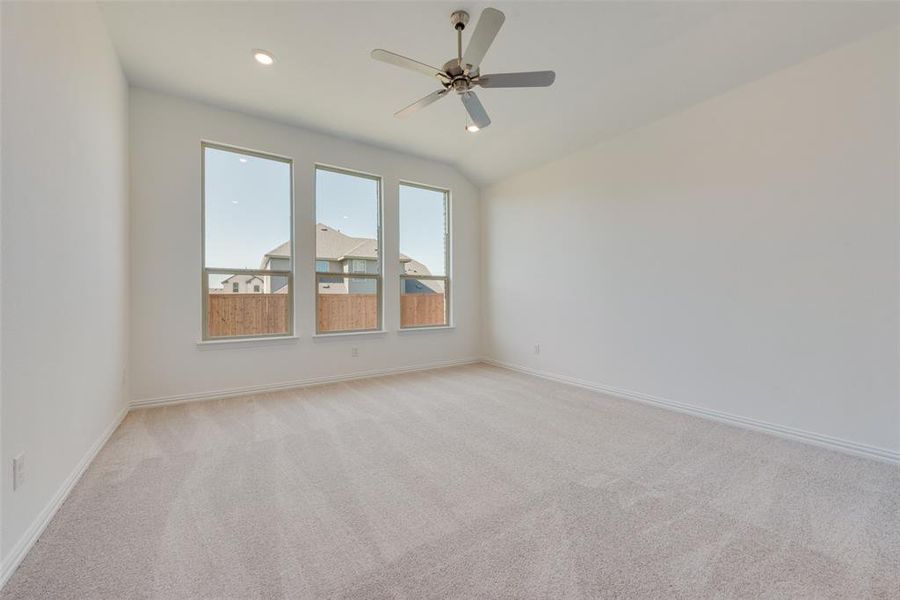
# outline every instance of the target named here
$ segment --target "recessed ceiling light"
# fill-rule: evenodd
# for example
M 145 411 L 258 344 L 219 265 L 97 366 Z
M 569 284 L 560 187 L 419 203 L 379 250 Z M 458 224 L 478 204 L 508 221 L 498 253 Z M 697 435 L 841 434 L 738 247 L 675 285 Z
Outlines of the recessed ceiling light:
M 473 124 L 470 124 L 466 126 L 466 131 L 470 133 L 474 133 L 479 131 L 480 129 L 477 125 Z
M 246 163 L 247 161 L 247 159 L 245 158 L 239 158 L 239 161 L 242 163 Z
M 255 49 L 252 53 L 255 60 L 259 63 L 265 65 L 271 65 L 275 62 L 275 58 L 270 52 L 263 50 L 259 49 Z

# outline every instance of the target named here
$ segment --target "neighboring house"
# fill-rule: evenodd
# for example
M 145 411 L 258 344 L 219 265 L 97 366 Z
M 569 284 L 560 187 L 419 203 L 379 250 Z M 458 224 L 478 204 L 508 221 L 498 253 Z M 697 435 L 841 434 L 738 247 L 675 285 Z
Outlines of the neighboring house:
M 320 292 L 330 294 L 372 294 L 376 292 L 376 281 L 371 279 L 352 278 L 352 274 L 378 274 L 377 240 L 373 239 L 352 237 L 319 222 L 316 227 L 316 272 L 336 275 L 319 278 Z M 291 246 L 286 242 L 264 255 L 260 269 L 267 270 L 290 270 Z M 424 281 L 406 280 L 403 293 L 443 293 L 443 281 Z M 424 265 L 402 254 L 400 260 L 405 274 L 430 275 L 430 271 Z M 277 293 L 286 289 L 286 279 L 282 277 L 267 277 L 271 282 L 271 291 Z
M 290 262 L 290 242 L 285 242 L 264 255 L 260 268 L 263 270 L 275 270 L 290 271 L 291 267 Z M 282 276 L 273 276 L 271 277 L 266 277 L 267 283 L 265 289 L 267 293 L 287 293 L 287 278 Z
M 406 294 L 440 293 L 444 293 L 444 282 L 439 280 L 427 280 L 405 279 L 402 282 L 401 293 Z M 421 263 L 402 254 L 400 261 L 405 275 L 419 275 L 426 276 L 431 274 L 427 267 Z
M 249 293 L 264 293 L 266 286 L 264 279 L 257 276 L 240 274 L 234 275 L 222 281 L 222 288 L 211 289 L 209 293 L 218 293 L 223 294 L 240 293 L 244 294 Z

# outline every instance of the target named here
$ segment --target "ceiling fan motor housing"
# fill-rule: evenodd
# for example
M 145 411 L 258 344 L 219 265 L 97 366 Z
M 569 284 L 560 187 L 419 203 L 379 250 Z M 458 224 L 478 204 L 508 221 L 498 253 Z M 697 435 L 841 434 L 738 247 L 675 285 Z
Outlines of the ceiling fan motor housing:
M 457 58 L 453 58 L 446 62 L 442 67 L 443 71 L 452 78 L 447 86 L 457 92 L 462 93 L 471 89 L 474 85 L 473 79 L 478 78 L 478 68 L 470 69 L 468 74 L 465 73 Z

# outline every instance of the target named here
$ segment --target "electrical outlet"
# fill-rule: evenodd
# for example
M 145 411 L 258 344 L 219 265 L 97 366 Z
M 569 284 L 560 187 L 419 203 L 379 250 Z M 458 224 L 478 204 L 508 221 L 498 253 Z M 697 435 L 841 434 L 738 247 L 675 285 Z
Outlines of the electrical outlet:
M 13 490 L 15 491 L 23 485 L 25 481 L 25 470 L 24 453 L 17 455 L 13 460 Z
M 541 351 L 540 344 L 535 344 L 533 348 L 533 351 L 535 355 L 539 355 Z
M 353 347 L 351 350 L 351 356 L 354 357 L 358 357 L 359 355 L 358 349 L 357 347 Z

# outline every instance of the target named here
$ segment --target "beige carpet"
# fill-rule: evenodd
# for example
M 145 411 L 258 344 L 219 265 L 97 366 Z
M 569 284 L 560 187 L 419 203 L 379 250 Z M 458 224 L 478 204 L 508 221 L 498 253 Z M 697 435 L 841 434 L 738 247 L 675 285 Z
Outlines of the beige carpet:
M 835 453 L 482 365 L 449 369 L 134 412 L 114 434 L 5 589 L 2 598 L 408 598 L 900 598 L 900 468 Z

